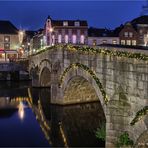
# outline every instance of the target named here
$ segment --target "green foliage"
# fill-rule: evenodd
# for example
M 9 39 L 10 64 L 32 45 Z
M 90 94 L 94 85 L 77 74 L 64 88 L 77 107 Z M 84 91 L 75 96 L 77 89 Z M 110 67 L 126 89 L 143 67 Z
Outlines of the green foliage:
M 117 147 L 126 146 L 132 146 L 133 144 L 133 140 L 132 140 L 129 138 L 129 134 L 125 131 L 124 133 L 120 135 L 116 144 Z
M 98 129 L 97 127 L 97 131 L 95 133 L 96 137 L 101 140 L 104 141 L 105 141 L 106 137 L 105 123 L 103 123 Z

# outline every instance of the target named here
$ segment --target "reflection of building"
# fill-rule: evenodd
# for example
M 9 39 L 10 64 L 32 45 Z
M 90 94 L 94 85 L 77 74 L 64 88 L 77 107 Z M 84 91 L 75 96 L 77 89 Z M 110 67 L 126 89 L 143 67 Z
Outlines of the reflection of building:
M 4 61 L 6 60 L 8 61 L 9 59 L 13 59 L 17 58 L 18 54 L 16 51 L 18 48 L 19 43 L 18 30 L 10 21 L 0 21 L 0 61 Z M 5 54 L 6 52 L 7 50 L 7 54 Z M 9 51 L 10 49 L 10 53 Z

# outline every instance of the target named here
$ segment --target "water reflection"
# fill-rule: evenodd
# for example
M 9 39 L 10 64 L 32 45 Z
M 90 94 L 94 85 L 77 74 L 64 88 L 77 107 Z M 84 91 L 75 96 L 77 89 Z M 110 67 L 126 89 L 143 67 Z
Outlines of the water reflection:
M 20 102 L 18 108 L 18 114 L 20 119 L 23 120 L 24 118 L 25 113 L 24 110 L 24 106 L 23 102 Z
M 25 85 L 23 94 L 27 94 L 26 97 L 22 96 L 16 97 L 12 96 L 6 97 L 0 98 L 0 108 L 2 108 L 1 106 L 6 109 L 11 108 L 15 109 L 14 115 L 17 109 L 19 118 L 19 119 L 23 121 L 24 125 L 27 122 L 31 122 L 31 120 L 36 120 L 43 134 L 38 133 L 40 139 L 39 141 L 35 135 L 34 137 L 34 131 L 32 131 L 32 141 L 36 142 L 38 140 L 38 146 L 43 146 L 66 147 L 72 147 L 77 146 L 82 147 L 104 147 L 105 143 L 96 139 L 95 134 L 96 129 L 102 124 L 105 120 L 104 114 L 100 107 L 101 106 L 99 102 L 93 103 L 76 105 L 68 106 L 59 106 L 50 104 L 50 89 L 34 89 Z M 35 146 L 35 144 L 30 144 L 31 142 L 26 141 L 25 145 L 22 142 L 18 145 L 21 146 Z M 32 110 L 34 117 L 29 120 L 26 118 L 30 116 L 31 112 L 27 112 L 27 110 Z M 45 137 L 48 144 L 43 140 L 42 134 Z M 7 144 L 1 144 L 0 140 L 0 146 L 7 146 Z M 24 139 L 26 138 L 27 134 L 23 135 Z M 0 109 L 0 117 L 2 117 L 2 114 Z M 32 123 L 34 127 L 35 127 L 35 123 Z M 19 130 L 16 126 L 15 130 Z M 12 93 L 17 94 L 17 91 Z M 29 123 L 25 128 L 29 126 Z M 11 139 L 7 139 L 8 142 Z M 2 136 L 0 134 L 0 139 Z M 10 113 L 10 110 L 7 112 Z M 33 130 L 37 130 L 37 128 Z M 2 91 L 1 94 L 2 97 Z M 1 126 L 0 129 L 1 131 Z

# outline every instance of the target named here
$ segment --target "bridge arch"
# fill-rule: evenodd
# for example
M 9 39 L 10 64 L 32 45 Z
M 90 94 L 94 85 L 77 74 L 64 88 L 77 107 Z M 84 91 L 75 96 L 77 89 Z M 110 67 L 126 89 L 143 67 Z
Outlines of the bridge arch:
M 69 88 L 75 83 L 74 87 L 76 87 L 81 84 L 81 88 L 82 87 L 86 87 L 85 88 L 87 91 L 90 87 L 91 89 L 92 93 L 92 97 L 93 96 L 98 98 L 93 99 L 93 98 L 87 99 L 89 100 L 84 100 L 85 103 L 85 101 L 87 102 L 91 100 L 92 99 L 92 101 L 100 101 L 104 111 L 105 113 L 105 109 L 107 101 L 107 100 L 105 101 L 106 94 L 101 83 L 95 73 L 90 69 L 87 66 L 83 65 L 85 67 L 76 66 L 75 64 L 71 64 L 70 66 L 66 68 L 64 72 L 62 74 L 60 80 L 60 86 L 62 89 L 65 95 L 65 92 L 68 95 L 68 94 L 70 90 Z M 78 66 L 80 64 L 79 62 Z M 68 97 L 66 96 L 65 96 L 63 97 Z M 83 69 L 86 68 L 88 69 Z M 78 84 L 79 82 L 80 84 Z M 67 98 L 63 98 L 65 99 Z
M 39 83 L 41 87 L 49 87 L 51 83 L 51 62 L 47 59 L 45 59 L 41 61 L 39 65 L 40 68 L 39 73 Z

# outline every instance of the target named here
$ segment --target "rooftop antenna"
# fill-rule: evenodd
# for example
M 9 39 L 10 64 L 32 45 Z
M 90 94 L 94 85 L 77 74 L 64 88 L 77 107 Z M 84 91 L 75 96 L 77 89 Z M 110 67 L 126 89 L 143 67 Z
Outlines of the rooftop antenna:
M 142 6 L 142 10 L 141 15 L 148 15 L 148 0 L 146 0 L 146 5 Z

